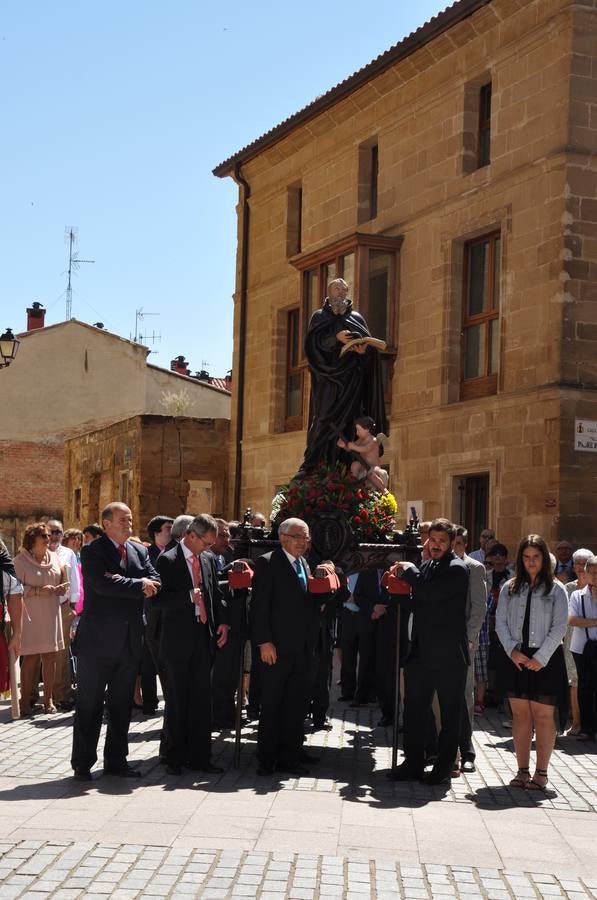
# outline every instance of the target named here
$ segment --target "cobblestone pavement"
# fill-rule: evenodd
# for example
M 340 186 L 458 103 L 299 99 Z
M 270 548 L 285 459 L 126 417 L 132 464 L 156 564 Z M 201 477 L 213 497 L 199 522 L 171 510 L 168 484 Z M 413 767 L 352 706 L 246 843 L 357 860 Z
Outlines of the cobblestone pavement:
M 199 781 L 192 773 L 169 778 L 156 760 L 161 718 L 136 715 L 131 726 L 130 760 L 139 763 L 145 777 L 134 782 L 101 776 L 101 766 L 90 784 L 73 782 L 69 763 L 72 717 L 66 713 L 10 723 L 6 703 L 0 706 L 0 897 L 118 897 L 172 896 L 288 898 L 295 900 L 378 897 L 597 897 L 597 747 L 560 737 L 549 773 L 553 791 L 534 795 L 507 786 L 515 768 L 510 732 L 495 712 L 479 719 L 476 727 L 477 773 L 453 780 L 449 788 L 393 783 L 384 776 L 391 759 L 391 731 L 374 726 L 380 715 L 375 707 L 352 709 L 336 702 L 329 730 L 309 735 L 310 750 L 321 758 L 307 778 L 260 778 L 256 775 L 254 727 L 245 727 L 240 769 L 231 769 L 233 743 L 230 731 L 214 736 L 214 760 L 227 768 L 224 774 Z
M 506 872 L 489 868 L 437 865 L 404 865 L 391 861 L 348 860 L 340 857 L 302 854 L 185 849 L 131 844 L 100 844 L 24 841 L 17 845 L 0 844 L 0 894 L 3 898 L 32 897 L 74 898 L 83 896 L 87 899 L 165 897 L 179 898 L 200 897 L 206 900 L 223 900 L 227 897 L 302 900 L 344 898 L 351 900 L 407 898 L 491 898 L 581 898 L 596 897 L 597 879 L 556 878 L 550 875 Z

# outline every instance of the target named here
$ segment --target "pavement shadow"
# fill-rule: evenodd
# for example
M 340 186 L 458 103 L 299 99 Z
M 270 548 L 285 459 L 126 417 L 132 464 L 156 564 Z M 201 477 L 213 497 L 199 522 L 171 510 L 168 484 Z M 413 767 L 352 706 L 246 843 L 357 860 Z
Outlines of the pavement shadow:
M 530 792 L 523 789 L 505 785 L 483 787 L 465 795 L 466 799 L 470 800 L 480 809 L 487 809 L 496 810 L 539 806 L 541 801 L 547 799 L 553 799 L 557 797 L 557 791 L 551 790 Z
M 93 773 L 92 781 L 86 782 L 76 781 L 70 776 L 63 776 L 52 780 L 21 783 L 7 789 L 0 789 L 0 803 L 27 800 L 50 800 L 72 796 L 74 798 L 91 793 L 96 793 L 110 795 L 133 795 L 134 790 L 144 786 L 144 779 L 125 779 L 113 776 L 104 776 L 100 769 Z

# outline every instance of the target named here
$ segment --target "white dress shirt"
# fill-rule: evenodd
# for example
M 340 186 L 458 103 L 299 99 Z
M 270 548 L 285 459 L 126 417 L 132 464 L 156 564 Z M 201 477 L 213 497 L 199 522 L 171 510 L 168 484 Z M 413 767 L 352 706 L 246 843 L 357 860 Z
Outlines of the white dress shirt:
M 55 552 L 59 559 L 60 563 L 66 570 L 67 576 L 70 586 L 69 592 L 60 598 L 60 604 L 69 601 L 74 605 L 78 602 L 80 593 L 80 583 L 77 558 L 75 552 L 59 543 Z

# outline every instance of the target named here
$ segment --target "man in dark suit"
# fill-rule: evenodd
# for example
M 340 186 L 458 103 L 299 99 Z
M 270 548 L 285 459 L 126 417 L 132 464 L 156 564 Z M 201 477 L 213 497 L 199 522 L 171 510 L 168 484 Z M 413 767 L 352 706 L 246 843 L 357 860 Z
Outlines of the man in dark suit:
M 293 774 L 305 774 L 308 770 L 300 763 L 308 757 L 301 751 L 304 737 L 304 719 L 310 684 L 309 679 L 319 626 L 319 603 L 316 595 L 309 594 L 307 588 L 309 569 L 304 557 L 310 538 L 308 525 L 300 519 L 290 517 L 279 526 L 280 547 L 256 559 L 252 590 L 252 615 L 253 637 L 260 653 L 261 710 L 258 734 L 259 775 L 273 774 L 274 768 Z
M 404 761 L 392 774 L 396 780 L 423 779 L 432 785 L 447 782 L 453 771 L 459 744 L 460 726 L 469 655 L 466 620 L 469 574 L 465 563 L 454 554 L 451 547 L 455 536 L 455 526 L 447 520 L 439 518 L 430 524 L 428 547 L 430 558 L 421 564 L 420 571 L 410 562 L 398 562 L 390 569 L 394 574 L 402 574 L 413 590 L 412 604 L 413 618 L 412 644 L 405 668 Z M 441 729 L 438 740 L 438 755 L 432 771 L 424 776 L 425 738 L 434 691 L 437 692 L 441 716 Z
M 202 514 L 192 520 L 181 543 L 159 555 L 157 565 L 162 581 L 162 591 L 152 602 L 161 614 L 159 658 L 165 681 L 165 726 L 168 734 L 166 767 L 169 774 L 180 775 L 184 764 L 194 770 L 220 774 L 223 769 L 211 763 L 211 669 L 215 648 L 226 645 L 229 625 L 223 621 L 222 598 L 213 554 L 209 553 L 217 534 L 217 524 L 211 516 Z
M 341 700 L 352 701 L 351 706 L 357 707 L 374 699 L 375 649 L 377 622 L 372 616 L 374 607 L 381 602 L 381 581 L 382 569 L 369 569 L 348 577 L 348 585 L 352 593 L 343 604 L 342 613 L 341 641 L 342 657 L 340 676 L 342 691 Z
M 143 705 L 143 714 L 148 715 L 154 715 L 158 707 L 157 678 L 159 672 L 157 650 L 157 643 L 159 631 L 159 614 L 157 610 L 152 609 L 151 600 L 147 599 L 144 604 L 144 621 L 145 625 L 143 650 L 141 662 L 141 690 Z M 147 531 L 151 544 L 148 549 L 150 559 L 155 568 L 157 558 L 170 542 L 172 525 L 174 520 L 170 517 L 158 515 L 153 517 L 146 526 Z
M 97 746 L 101 727 L 105 696 L 108 719 L 107 732 L 104 750 L 104 773 L 138 778 L 141 774 L 127 765 L 128 745 L 127 738 L 136 676 L 139 670 L 143 641 L 143 598 L 155 596 L 160 586 L 160 579 L 152 565 L 145 547 L 128 539 L 133 531 L 131 510 L 124 503 L 112 502 L 102 512 L 103 536 L 82 548 L 81 560 L 84 583 L 85 603 L 77 631 L 74 651 L 77 658 L 77 686 L 71 763 L 77 780 L 91 780 L 90 770 L 97 759 Z

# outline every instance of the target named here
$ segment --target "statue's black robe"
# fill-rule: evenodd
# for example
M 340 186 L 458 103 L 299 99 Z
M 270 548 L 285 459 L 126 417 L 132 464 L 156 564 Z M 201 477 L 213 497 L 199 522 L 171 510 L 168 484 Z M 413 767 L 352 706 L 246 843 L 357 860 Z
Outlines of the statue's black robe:
M 365 336 L 371 336 L 366 323 L 362 316 L 350 307 L 343 316 L 334 314 L 326 303 L 323 308 L 313 313 L 305 340 L 305 353 L 311 373 L 311 390 L 308 434 L 304 459 L 298 475 L 310 472 L 321 462 L 333 465 L 337 460 L 349 465 L 352 458 L 351 454 L 337 447 L 338 430 L 348 439 L 353 439 L 355 419 L 364 414 L 373 418 L 379 431 L 389 433 L 385 412 L 379 352 L 370 346 L 364 355 L 349 350 L 341 358 L 340 353 L 343 345 L 335 336 L 344 329 Z

